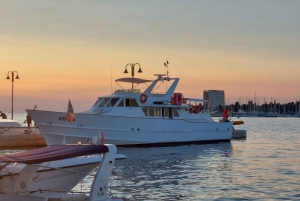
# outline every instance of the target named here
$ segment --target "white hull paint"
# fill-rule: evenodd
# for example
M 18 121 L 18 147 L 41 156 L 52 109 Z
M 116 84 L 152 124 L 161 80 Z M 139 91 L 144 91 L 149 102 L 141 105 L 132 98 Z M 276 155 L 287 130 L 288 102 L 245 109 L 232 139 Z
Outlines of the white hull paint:
M 67 144 L 72 144 L 80 142 L 83 144 L 87 142 L 88 137 L 99 137 L 101 129 L 104 134 L 106 143 L 109 143 L 121 146 L 132 145 L 153 145 L 179 143 L 190 143 L 194 142 L 201 143 L 201 142 L 205 143 L 223 141 L 230 141 L 232 134 L 232 122 L 225 122 L 203 121 L 196 119 L 191 119 L 187 120 L 181 119 L 158 119 L 134 117 L 130 117 L 84 114 L 78 113 L 74 122 L 71 124 L 61 118 L 65 116 L 66 113 L 35 110 L 27 110 L 28 114 L 33 117 L 45 139 L 47 144 L 61 144 L 65 142 Z

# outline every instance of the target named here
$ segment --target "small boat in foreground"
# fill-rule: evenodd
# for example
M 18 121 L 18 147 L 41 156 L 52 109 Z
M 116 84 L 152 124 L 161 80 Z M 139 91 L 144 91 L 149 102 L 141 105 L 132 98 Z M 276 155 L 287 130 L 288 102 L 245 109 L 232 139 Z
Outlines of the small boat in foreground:
M 14 120 L 6 119 L 0 119 L 0 127 L 22 127 L 22 125 L 18 122 Z
M 57 199 L 64 200 L 75 200 L 84 199 L 87 197 L 82 194 L 72 194 L 57 188 L 59 186 L 65 183 L 67 187 L 72 181 L 72 177 L 77 174 L 87 175 L 80 172 L 80 169 L 75 169 L 72 171 L 68 170 L 64 170 L 66 176 L 59 176 L 52 173 L 52 177 L 56 177 L 56 184 L 51 188 L 47 188 L 47 183 L 50 179 L 44 181 L 44 184 L 40 183 L 40 185 L 35 185 L 33 179 L 39 176 L 38 171 L 44 163 L 48 162 L 71 159 L 75 157 L 79 157 L 87 155 L 99 154 L 103 154 L 103 156 L 96 175 L 93 181 L 89 195 L 89 201 L 103 201 L 114 200 L 109 198 L 107 193 L 109 180 L 113 167 L 116 156 L 116 145 L 56 145 L 14 154 L 2 156 L 0 158 L 0 163 L 4 164 L 0 167 L 0 171 L 5 170 L 10 163 L 19 163 L 26 164 L 18 174 L 11 173 L 6 176 L 2 175 L 0 179 L 0 200 L 19 201 L 45 201 Z M 53 170 L 51 168 L 44 170 L 45 172 Z M 90 172 L 95 168 L 91 168 Z
M 1 130 L 6 131 L 8 130 L 12 127 L 22 127 L 20 123 L 14 120 L 6 119 L 0 119 L 0 135 L 1 133 L 2 135 L 2 131 Z
M 33 176 L 30 187 L 28 187 L 28 191 L 35 191 L 38 189 L 55 189 L 68 192 L 72 189 L 81 181 L 93 170 L 98 166 L 101 161 L 102 157 L 98 153 L 93 155 L 85 156 L 60 160 L 51 161 L 42 163 L 39 168 Z M 20 162 L 12 164 L 0 163 L 0 175 L 1 179 L 0 180 L 1 185 L 0 193 L 5 193 L 10 192 L 14 182 L 14 178 L 19 175 L 26 165 Z M 121 154 L 116 154 L 116 160 L 121 159 L 127 158 Z M 68 182 L 59 182 L 62 180 L 68 180 Z M 71 172 L 75 173 L 70 175 L 70 171 Z M 74 174 L 77 172 L 79 174 Z

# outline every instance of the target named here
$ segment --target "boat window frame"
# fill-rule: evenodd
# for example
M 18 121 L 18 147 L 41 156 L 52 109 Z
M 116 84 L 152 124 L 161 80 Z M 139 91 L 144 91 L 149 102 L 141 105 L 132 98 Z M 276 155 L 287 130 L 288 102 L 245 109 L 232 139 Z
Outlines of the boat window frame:
M 178 108 L 173 108 L 173 109 L 172 113 L 173 111 L 173 117 L 180 117 L 178 110 Z
M 149 115 L 148 108 L 142 107 L 144 108 L 141 108 L 145 116 L 148 117 Z
M 103 98 L 98 98 L 97 100 L 92 107 L 98 107 L 98 105 L 102 102 Z
M 155 117 L 155 109 L 153 108 L 148 108 L 148 117 Z
M 163 107 L 143 107 L 141 108 L 143 112 L 146 117 L 157 118 L 163 118 L 172 119 L 178 117 L 180 117 L 180 113 L 177 111 L 181 109 L 181 108 Z M 159 115 L 157 115 L 157 112 L 159 112 Z
M 124 98 L 120 98 L 120 102 L 118 103 L 117 107 L 125 107 L 124 104 Z M 122 106 L 121 104 L 122 102 Z
M 169 118 L 169 108 L 164 108 L 164 117 Z
M 162 117 L 161 113 L 162 113 L 161 109 L 163 108 L 154 108 L 155 112 L 154 111 L 155 117 Z
M 111 98 L 103 98 L 103 99 L 100 103 L 98 107 L 99 107 L 103 108 L 107 106 L 106 105 L 110 102 Z M 102 104 L 102 102 L 106 101 L 104 100 L 109 100 L 103 105 L 105 106 L 101 106 Z
M 118 97 L 112 97 L 114 98 L 110 98 L 109 102 L 107 103 L 105 107 L 114 107 L 118 102 L 120 98 Z M 117 99 L 117 100 L 114 104 L 110 106 L 110 102 L 111 104 L 113 99 Z
M 124 104 L 125 102 L 124 107 L 140 107 L 136 99 L 134 98 L 123 98 L 125 99 Z M 129 104 L 132 103 L 130 100 L 134 100 L 135 103 L 132 105 Z M 127 99 L 128 101 L 128 106 L 127 103 Z M 137 105 L 134 105 L 135 104 Z

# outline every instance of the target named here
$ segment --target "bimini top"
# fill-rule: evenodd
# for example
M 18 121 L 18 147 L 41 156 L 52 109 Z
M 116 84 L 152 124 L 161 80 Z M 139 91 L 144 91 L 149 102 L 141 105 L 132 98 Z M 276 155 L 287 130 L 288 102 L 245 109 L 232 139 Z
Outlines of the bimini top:
M 31 150 L 24 152 L 2 156 L 0 158 L 0 163 L 3 162 L 7 163 L 8 162 L 12 162 L 12 163 L 16 162 L 28 164 L 32 164 L 52 161 L 59 160 L 81 156 L 93 154 L 104 153 L 109 152 L 108 147 L 104 145 L 52 145 L 54 146 L 49 146 L 42 148 Z
M 138 84 L 149 82 L 153 82 L 153 80 L 149 80 L 138 78 L 121 78 L 114 80 L 117 82 L 124 82 Z

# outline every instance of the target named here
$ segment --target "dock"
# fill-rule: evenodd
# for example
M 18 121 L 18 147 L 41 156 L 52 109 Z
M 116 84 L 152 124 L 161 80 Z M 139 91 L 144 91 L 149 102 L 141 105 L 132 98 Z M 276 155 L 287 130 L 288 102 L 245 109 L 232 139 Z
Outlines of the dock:
M 46 143 L 38 128 L 39 127 L 32 127 L 30 132 L 27 131 L 27 127 L 12 127 L 7 130 L 8 131 L 2 130 L 0 127 L 0 149 L 15 148 L 37 147 L 47 146 L 46 145 Z
M 232 139 L 246 139 L 246 130 L 233 130 L 232 135 Z

